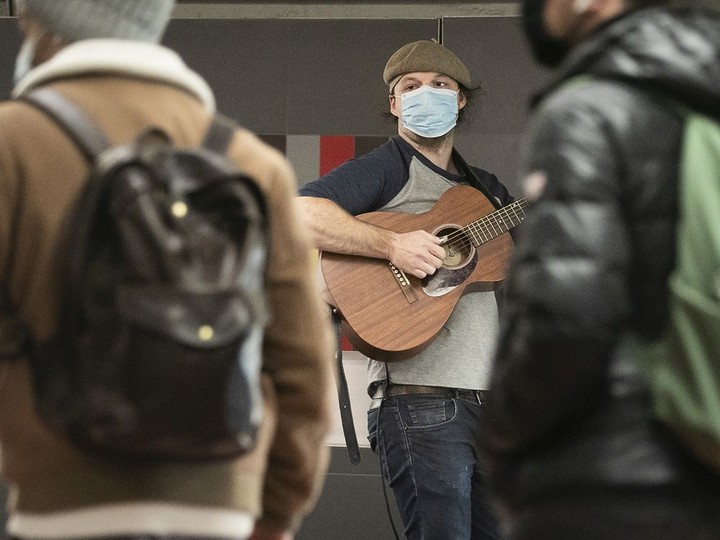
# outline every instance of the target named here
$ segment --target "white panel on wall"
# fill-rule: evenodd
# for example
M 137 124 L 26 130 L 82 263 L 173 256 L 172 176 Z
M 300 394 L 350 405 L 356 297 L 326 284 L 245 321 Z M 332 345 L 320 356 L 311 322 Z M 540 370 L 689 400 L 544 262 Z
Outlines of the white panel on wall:
M 343 351 L 343 365 L 348 385 L 353 419 L 359 447 L 370 447 L 367 439 L 367 412 L 370 402 L 366 389 L 367 383 L 366 371 L 367 367 L 367 357 L 356 351 Z M 326 442 L 331 446 L 346 446 L 337 398 L 334 402 L 336 406 L 332 408 L 332 426 Z
M 297 177 L 298 185 L 301 186 L 310 181 L 314 180 L 319 176 L 320 166 L 320 136 L 310 135 L 288 135 L 286 141 L 286 156 L 290 162 L 294 169 Z

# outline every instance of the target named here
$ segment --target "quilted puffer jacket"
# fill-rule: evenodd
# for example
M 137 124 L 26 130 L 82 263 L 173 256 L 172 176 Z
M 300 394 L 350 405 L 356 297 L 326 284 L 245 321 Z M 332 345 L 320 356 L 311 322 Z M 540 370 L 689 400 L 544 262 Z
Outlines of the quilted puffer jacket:
M 631 358 L 623 358 L 617 347 L 620 336 L 630 330 L 648 338 L 660 334 L 667 316 L 666 281 L 673 265 L 677 216 L 678 164 L 683 123 L 666 97 L 720 118 L 720 13 L 653 8 L 628 13 L 600 27 L 570 54 L 557 79 L 537 103 L 528 133 L 523 163 L 527 189 L 538 194 L 518 235 L 518 242 L 507 283 L 506 298 L 491 384 L 491 402 L 488 409 L 486 449 L 495 490 L 508 506 L 582 485 L 636 486 L 684 482 L 686 459 L 652 418 L 647 391 L 635 370 Z

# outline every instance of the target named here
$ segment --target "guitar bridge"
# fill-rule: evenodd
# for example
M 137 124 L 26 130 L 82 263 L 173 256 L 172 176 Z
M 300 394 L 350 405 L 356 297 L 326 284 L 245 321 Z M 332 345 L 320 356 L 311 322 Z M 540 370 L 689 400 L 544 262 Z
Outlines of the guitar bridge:
M 394 265 L 392 262 L 387 262 L 396 280 L 408 303 L 412 303 L 418 300 L 418 297 L 409 280 L 405 273 Z

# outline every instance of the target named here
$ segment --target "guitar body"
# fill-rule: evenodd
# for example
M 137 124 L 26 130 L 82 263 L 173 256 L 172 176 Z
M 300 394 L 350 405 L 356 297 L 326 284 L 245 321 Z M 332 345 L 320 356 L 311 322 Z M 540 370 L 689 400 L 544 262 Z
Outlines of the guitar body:
M 395 212 L 373 212 L 356 216 L 361 220 L 400 233 L 422 229 L 438 236 L 448 236 L 445 263 L 435 274 L 422 280 L 403 273 L 385 260 L 326 252 L 321 252 L 320 264 L 329 294 L 342 316 L 347 337 L 357 350 L 374 359 L 388 362 L 412 357 L 428 346 L 441 330 L 461 296 L 467 292 L 494 290 L 505 277 L 508 261 L 513 249 L 512 239 L 507 230 L 478 245 L 463 228 L 482 217 L 497 211 L 481 192 L 469 186 L 457 186 L 445 192 L 430 211 L 420 214 L 410 214 Z

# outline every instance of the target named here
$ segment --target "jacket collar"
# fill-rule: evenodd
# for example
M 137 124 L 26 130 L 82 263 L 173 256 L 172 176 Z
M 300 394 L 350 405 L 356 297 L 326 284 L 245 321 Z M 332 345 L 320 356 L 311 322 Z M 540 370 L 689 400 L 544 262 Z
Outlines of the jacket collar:
M 559 70 L 558 77 L 533 101 L 534 105 L 570 78 L 587 73 L 597 79 L 623 81 L 675 100 L 688 106 L 715 116 L 720 115 L 720 71 L 715 60 L 720 41 L 720 16 L 716 10 L 707 11 L 681 8 L 651 7 L 629 11 L 603 25 L 573 50 Z
M 100 73 L 122 75 L 144 78 L 181 87 L 194 95 L 211 111 L 215 111 L 215 99 L 209 85 L 196 73 L 188 68 L 179 55 L 170 49 L 156 44 L 125 40 L 103 39 L 77 41 L 64 48 L 48 61 L 35 67 L 17 84 L 12 93 L 13 98 L 20 97 L 34 88 L 52 80 Z

